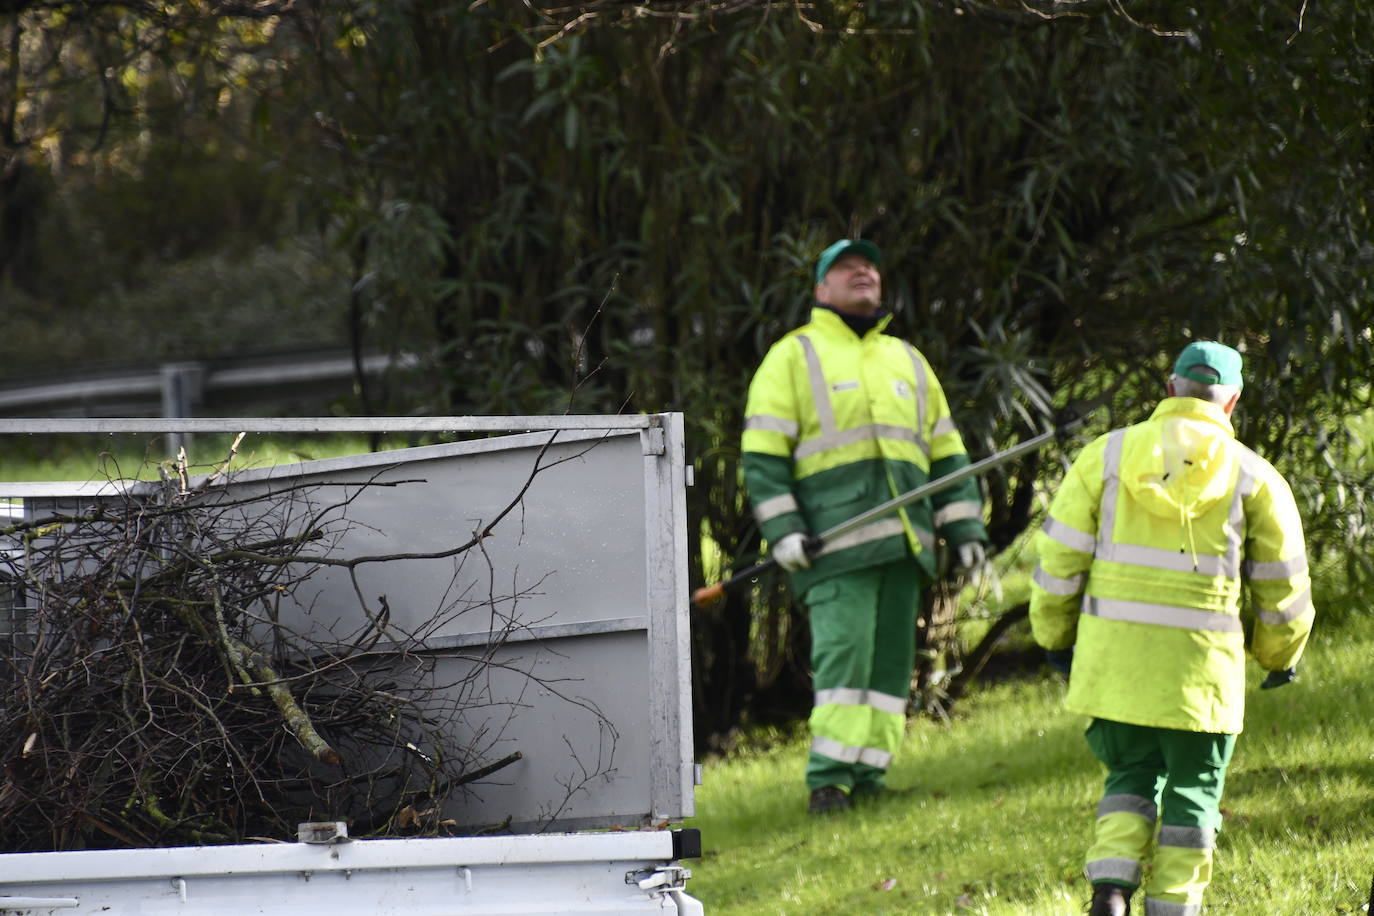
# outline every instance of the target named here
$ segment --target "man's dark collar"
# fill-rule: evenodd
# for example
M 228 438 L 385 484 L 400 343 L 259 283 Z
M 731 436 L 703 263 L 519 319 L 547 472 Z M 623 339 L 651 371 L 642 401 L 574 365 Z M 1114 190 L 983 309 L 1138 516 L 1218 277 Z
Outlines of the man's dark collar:
M 857 336 L 862 337 L 885 317 L 887 313 L 885 309 L 880 308 L 871 315 L 860 315 L 844 312 L 824 303 L 817 302 L 817 307 L 828 310 L 837 315 Z

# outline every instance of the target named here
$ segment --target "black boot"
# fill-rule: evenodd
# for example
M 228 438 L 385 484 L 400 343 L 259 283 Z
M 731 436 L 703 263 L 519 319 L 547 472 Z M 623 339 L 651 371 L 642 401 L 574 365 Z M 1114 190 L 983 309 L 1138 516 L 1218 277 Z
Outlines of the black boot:
M 808 812 L 813 815 L 834 813 L 846 810 L 852 806 L 849 796 L 843 790 L 836 786 L 826 786 L 811 791 Z
M 1130 910 L 1129 900 L 1131 891 L 1127 888 L 1111 883 L 1093 884 L 1094 892 L 1089 911 L 1089 916 L 1129 916 Z

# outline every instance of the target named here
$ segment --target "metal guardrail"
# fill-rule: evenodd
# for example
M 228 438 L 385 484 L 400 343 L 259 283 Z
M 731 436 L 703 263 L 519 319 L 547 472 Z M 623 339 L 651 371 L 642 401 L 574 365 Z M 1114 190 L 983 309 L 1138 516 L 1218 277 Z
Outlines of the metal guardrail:
M 203 409 L 215 410 L 246 404 L 263 405 L 302 400 L 316 403 L 349 393 L 356 375 L 353 355 L 347 351 L 315 351 L 263 357 L 169 362 L 158 365 L 118 369 L 27 383 L 20 379 L 0 383 L 0 415 L 38 417 L 96 417 L 161 415 L 165 417 L 188 417 Z M 397 358 L 373 354 L 360 360 L 364 375 L 376 375 L 392 369 L 410 369 L 419 363 L 414 356 Z

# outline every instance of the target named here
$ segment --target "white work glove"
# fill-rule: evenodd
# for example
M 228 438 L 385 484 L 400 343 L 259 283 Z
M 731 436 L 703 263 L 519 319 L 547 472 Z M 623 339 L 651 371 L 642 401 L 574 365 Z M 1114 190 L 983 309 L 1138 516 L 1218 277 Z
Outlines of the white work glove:
M 791 572 L 810 567 L 810 561 L 806 551 L 807 536 L 800 532 L 793 532 L 780 539 L 772 548 L 772 556 L 784 570 Z
M 971 541 L 959 545 L 957 549 L 958 559 L 958 568 L 967 576 L 970 583 L 981 592 L 989 588 L 997 600 L 1002 601 L 1002 591 L 999 577 L 987 556 L 984 544 L 977 541 Z
M 959 545 L 957 549 L 959 568 L 970 574 L 979 569 L 987 563 L 986 551 L 984 545 L 978 541 L 971 541 Z

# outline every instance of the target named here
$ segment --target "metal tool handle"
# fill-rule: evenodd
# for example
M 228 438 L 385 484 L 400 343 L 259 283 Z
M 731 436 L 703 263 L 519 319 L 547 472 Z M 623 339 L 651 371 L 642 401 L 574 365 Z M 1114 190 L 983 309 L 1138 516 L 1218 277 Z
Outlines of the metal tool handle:
M 972 463 L 958 470 L 899 495 L 830 528 L 808 541 L 808 555 L 815 555 L 830 540 L 860 528 L 911 503 L 944 491 L 968 479 L 1030 452 L 1037 450 L 1051 440 L 1062 436 L 1082 422 L 1086 415 L 1074 413 L 1053 429 L 1041 433 L 1015 446 Z M 725 581 L 698 589 L 693 594 L 692 603 L 700 608 L 710 606 L 722 598 L 727 591 L 743 582 L 752 580 L 777 565 L 776 560 L 769 558 L 732 575 Z

